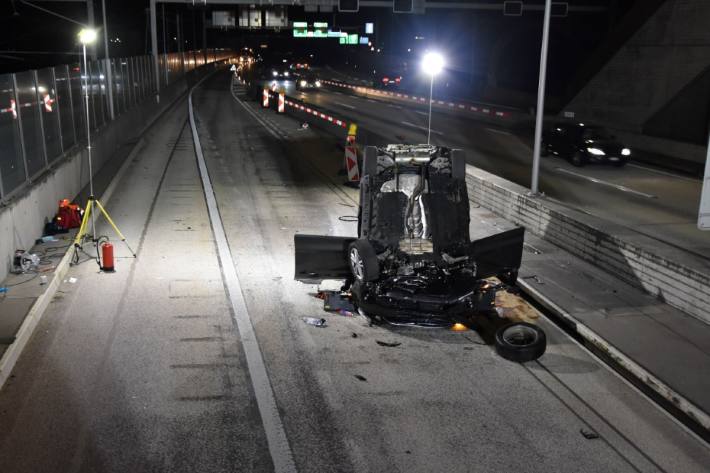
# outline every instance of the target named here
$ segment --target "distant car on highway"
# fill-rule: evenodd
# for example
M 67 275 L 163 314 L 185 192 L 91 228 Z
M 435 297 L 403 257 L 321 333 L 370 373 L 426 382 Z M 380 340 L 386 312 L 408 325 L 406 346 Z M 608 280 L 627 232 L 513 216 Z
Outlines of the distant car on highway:
M 320 88 L 322 84 L 316 75 L 312 74 L 302 74 L 296 82 L 296 89 L 300 90 L 312 88 Z
M 591 162 L 608 163 L 619 167 L 623 166 L 630 160 L 631 150 L 623 145 L 616 137 L 603 127 L 581 123 L 569 122 L 561 122 L 553 125 L 552 129 L 544 131 L 541 149 L 541 156 L 554 155 L 569 160 L 574 166 L 582 166 Z
M 400 86 L 402 79 L 402 75 L 382 75 L 379 80 L 379 86 L 386 88 L 397 88 Z
M 289 79 L 291 77 L 291 73 L 286 66 L 280 66 L 278 67 L 272 67 L 271 72 L 271 78 L 275 80 L 285 79 Z

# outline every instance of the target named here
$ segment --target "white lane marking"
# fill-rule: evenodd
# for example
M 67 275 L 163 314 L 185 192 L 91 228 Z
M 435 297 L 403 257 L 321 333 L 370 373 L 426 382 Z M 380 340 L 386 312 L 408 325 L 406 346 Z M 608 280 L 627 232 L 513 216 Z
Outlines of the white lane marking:
M 238 103 L 259 122 L 271 135 L 278 139 L 285 138 L 270 126 L 265 123 L 265 120 L 260 117 L 237 97 L 234 91 L 233 87 L 231 87 L 231 93 L 236 102 Z
M 409 122 L 404 121 L 400 122 L 404 125 L 426 131 L 428 131 L 428 128 L 424 126 L 417 125 Z M 431 133 L 436 134 L 443 136 L 445 134 L 441 132 L 433 129 L 432 128 Z
M 239 281 L 234 261 L 220 215 L 215 195 L 203 154 L 195 123 L 192 101 L 192 91 L 204 81 L 204 79 L 191 89 L 188 99 L 189 117 L 197 159 L 210 219 L 227 290 L 236 323 L 240 334 L 248 369 L 266 436 L 275 471 L 293 473 L 297 471 L 292 452 L 281 420 L 272 388 Z
M 512 134 L 506 131 L 490 128 L 485 128 L 487 131 L 503 135 L 512 136 Z
M 374 103 L 378 103 L 378 102 L 372 99 L 365 99 L 369 102 Z
M 334 104 L 353 110 L 357 109 L 356 108 L 356 107 L 346 104 L 339 102 L 334 102 Z
M 574 176 L 598 184 L 614 188 L 623 192 L 629 193 L 641 196 L 646 198 L 653 199 L 657 198 L 657 196 L 632 189 L 625 186 L 616 184 L 572 171 L 562 168 L 556 167 L 555 170 L 559 172 Z
M 388 107 L 398 109 L 400 109 L 401 111 L 402 107 L 400 106 L 391 104 L 387 104 Z
M 428 112 L 421 111 L 417 110 L 415 110 L 415 113 L 426 116 L 428 116 Z
M 693 178 L 659 170 L 652 168 L 631 163 L 629 163 L 625 166 L 629 167 L 633 167 L 645 170 L 646 171 L 675 178 L 692 182 L 700 184 L 702 180 L 698 178 Z

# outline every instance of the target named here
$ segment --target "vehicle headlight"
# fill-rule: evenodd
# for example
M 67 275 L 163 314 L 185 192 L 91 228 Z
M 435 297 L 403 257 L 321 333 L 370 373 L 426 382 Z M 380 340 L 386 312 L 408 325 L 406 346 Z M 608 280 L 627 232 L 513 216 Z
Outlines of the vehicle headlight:
M 601 156 L 605 155 L 605 152 L 602 150 L 598 148 L 589 147 L 586 151 L 593 155 L 597 156 Z
M 276 71 L 272 71 L 272 75 L 273 77 L 277 77 L 278 76 L 278 72 Z
M 321 82 L 317 80 L 316 82 L 315 80 L 315 86 L 317 87 L 321 87 Z
M 306 87 L 307 85 L 307 81 L 305 80 L 301 80 L 300 82 L 300 86 L 302 87 Z
M 628 148 L 623 148 L 621 152 L 622 155 L 625 156 L 630 156 L 631 154 L 631 150 Z
M 285 73 L 284 71 L 284 76 L 286 77 L 290 77 L 288 76 L 290 75 L 288 71 L 286 71 Z

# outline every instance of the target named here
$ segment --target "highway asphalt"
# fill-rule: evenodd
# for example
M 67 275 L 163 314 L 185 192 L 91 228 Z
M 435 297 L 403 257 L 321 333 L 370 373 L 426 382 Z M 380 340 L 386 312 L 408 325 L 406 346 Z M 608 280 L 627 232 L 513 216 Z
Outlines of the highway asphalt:
M 342 187 L 336 174 L 343 161 L 336 142 L 312 129 L 301 130 L 299 121 L 259 109 L 237 86 L 230 101 L 225 99 L 230 80 L 226 75 L 217 75 L 194 93 L 201 138 L 213 143 L 205 151 L 221 213 L 247 303 L 299 470 L 377 471 L 665 471 L 707 467 L 693 455 L 707 456 L 704 446 L 688 457 L 685 442 L 690 440 L 677 426 L 549 323 L 542 322 L 552 341 L 548 353 L 540 362 L 520 365 L 501 360 L 476 333 L 370 327 L 363 319 L 329 316 L 327 328 L 315 328 L 302 323 L 302 316 L 321 316 L 321 302 L 310 295 L 317 288 L 293 281 L 293 233 L 354 235 L 355 225 L 340 218 L 356 214 L 356 191 Z M 586 439 L 581 430 L 604 432 L 598 442 Z M 394 348 L 379 346 L 376 340 L 402 343 Z
M 246 306 L 246 314 L 234 314 L 230 308 L 186 120 L 184 102 L 169 113 L 149 137 L 107 208 L 139 253 L 134 261 L 120 248 L 116 274 L 98 274 L 91 261 L 69 270 L 78 281 L 64 283 L 17 365 L 12 379 L 0 392 L 0 470 L 4 472 L 124 472 L 128 471 L 261 472 L 273 469 L 240 333 L 234 324 L 235 316 L 247 316 L 251 322 L 298 472 L 553 472 L 704 472 L 710 469 L 710 449 L 543 318 L 540 323 L 548 334 L 548 352 L 537 362 L 518 364 L 501 359 L 477 332 L 370 326 L 364 318 L 323 314 L 322 301 L 312 296 L 318 287 L 293 281 L 293 234 L 298 233 L 354 235 L 357 191 L 341 186 L 342 153 L 331 138 L 311 128 L 303 130 L 297 120 L 262 110 L 231 85 L 231 75 L 218 72 L 193 93 L 198 132 Z M 302 322 L 304 316 L 326 317 L 327 327 L 313 327 Z M 396 347 L 382 346 L 377 341 L 401 343 Z
M 702 181 L 633 161 L 622 169 L 607 165 L 592 164 L 579 168 L 560 158 L 547 157 L 541 159 L 540 178 L 540 189 L 546 196 L 571 207 L 627 227 L 634 231 L 704 258 L 710 258 L 710 232 L 699 231 L 696 226 Z M 530 187 L 532 160 L 532 144 L 526 133 L 520 133 L 510 128 L 434 110 L 432 120 L 431 143 L 461 148 L 467 151 L 468 160 L 471 164 L 522 185 Z M 426 106 L 350 94 L 336 88 L 326 87 L 296 91 L 294 81 L 289 81 L 286 91 L 289 95 L 329 111 L 339 118 L 356 122 L 361 127 L 374 132 L 388 141 L 407 141 L 426 142 L 428 119 Z

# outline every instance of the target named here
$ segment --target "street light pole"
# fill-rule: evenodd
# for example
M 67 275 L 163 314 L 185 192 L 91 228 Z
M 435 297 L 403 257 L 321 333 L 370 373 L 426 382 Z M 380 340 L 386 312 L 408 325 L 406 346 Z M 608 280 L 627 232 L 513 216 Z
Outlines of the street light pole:
M 85 104 L 86 120 L 87 144 L 87 150 L 89 173 L 89 180 L 90 200 L 94 200 L 93 176 L 91 138 L 90 133 L 91 125 L 90 127 L 89 94 L 89 72 L 87 62 L 87 44 L 93 43 L 96 38 L 96 32 L 92 29 L 83 29 L 79 35 L 80 41 L 82 44 L 84 71 Z M 95 220 L 93 212 L 91 216 L 92 230 L 92 235 L 93 241 L 96 241 Z
M 533 159 L 531 189 L 531 195 L 535 196 L 539 194 L 539 171 L 541 144 L 544 113 L 544 104 L 547 62 L 549 38 L 549 32 L 551 8 L 551 0 L 546 0 L 545 6 L 543 28 L 541 55 L 540 64 L 538 94 L 536 116 L 536 122 L 534 140 Z
M 434 76 L 432 73 L 430 80 L 430 92 L 429 101 L 428 124 L 428 130 L 427 145 L 430 145 L 431 127 L 432 110 L 433 94 L 433 90 Z

